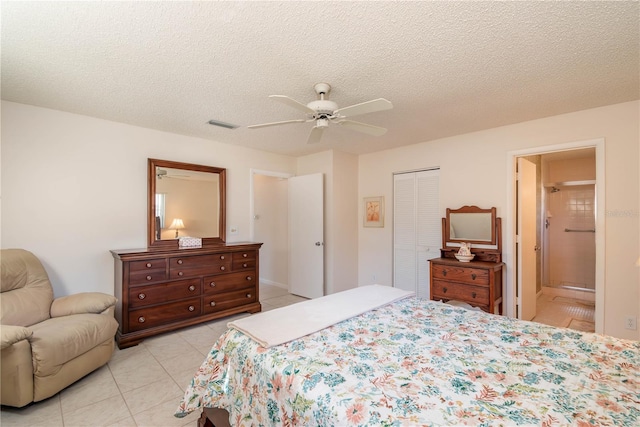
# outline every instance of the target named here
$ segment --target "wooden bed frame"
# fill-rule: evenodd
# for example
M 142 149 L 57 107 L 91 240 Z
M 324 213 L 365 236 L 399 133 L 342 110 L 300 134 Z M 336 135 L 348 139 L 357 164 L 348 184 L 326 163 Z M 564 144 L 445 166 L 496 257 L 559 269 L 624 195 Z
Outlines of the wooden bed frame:
M 218 408 L 205 408 L 202 413 L 198 421 L 198 427 L 231 427 L 229 421 L 229 414 L 226 410 Z

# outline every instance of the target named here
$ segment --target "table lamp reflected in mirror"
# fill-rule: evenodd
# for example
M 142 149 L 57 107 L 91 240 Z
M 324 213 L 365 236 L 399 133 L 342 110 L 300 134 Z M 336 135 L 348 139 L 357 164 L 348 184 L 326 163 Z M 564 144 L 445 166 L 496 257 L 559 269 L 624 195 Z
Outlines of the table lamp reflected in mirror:
M 182 219 L 178 218 L 174 218 L 169 228 L 171 230 L 175 230 L 175 238 L 177 239 L 179 235 L 179 230 L 185 228 L 184 224 Z

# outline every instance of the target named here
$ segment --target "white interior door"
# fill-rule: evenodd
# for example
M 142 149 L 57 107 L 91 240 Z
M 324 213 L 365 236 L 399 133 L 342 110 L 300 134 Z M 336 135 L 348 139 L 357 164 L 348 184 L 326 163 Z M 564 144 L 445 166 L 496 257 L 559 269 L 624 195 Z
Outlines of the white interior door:
M 518 158 L 517 201 L 517 263 L 518 273 L 517 277 L 518 301 L 518 318 L 531 321 L 536 313 L 536 298 L 537 294 L 536 287 L 537 278 L 536 263 L 536 165 L 524 158 Z
M 308 298 L 316 298 L 324 295 L 324 207 L 323 174 L 318 173 L 289 178 L 289 234 L 290 238 L 289 255 L 289 292 L 293 294 Z

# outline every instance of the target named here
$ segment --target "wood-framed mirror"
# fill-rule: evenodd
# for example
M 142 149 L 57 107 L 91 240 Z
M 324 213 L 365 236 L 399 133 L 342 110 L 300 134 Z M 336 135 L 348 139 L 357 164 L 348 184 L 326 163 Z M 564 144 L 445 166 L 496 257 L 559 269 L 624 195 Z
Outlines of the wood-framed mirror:
M 486 245 L 497 245 L 496 226 L 496 208 L 482 209 L 476 206 L 464 206 L 458 209 L 446 208 L 446 225 L 444 228 L 444 240 L 443 244 L 447 247 L 449 242 L 459 243 L 463 242 Z
M 482 209 L 476 206 L 464 206 L 458 209 L 446 208 L 446 217 L 442 219 L 442 243 L 441 258 L 454 258 L 462 243 L 471 243 L 471 251 L 475 256 L 475 261 L 501 262 L 501 241 L 502 231 L 501 218 L 496 216 L 496 208 Z
M 202 239 L 202 246 L 225 243 L 226 225 L 226 169 L 224 168 L 148 158 L 148 244 L 149 248 L 168 249 L 178 249 L 180 237 L 193 237 Z

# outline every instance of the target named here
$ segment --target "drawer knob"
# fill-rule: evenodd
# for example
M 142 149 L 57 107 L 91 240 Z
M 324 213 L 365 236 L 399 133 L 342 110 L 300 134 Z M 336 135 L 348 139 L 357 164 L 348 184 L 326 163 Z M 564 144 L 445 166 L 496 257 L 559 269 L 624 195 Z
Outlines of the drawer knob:
M 247 276 L 246 279 L 248 281 L 252 281 L 252 276 Z
M 147 268 L 151 268 L 152 266 L 152 264 L 151 263 L 147 263 L 146 266 Z
M 146 280 L 149 281 L 153 280 L 152 279 L 152 276 L 148 275 L 147 277 L 146 275 Z
M 146 298 L 146 295 L 144 293 L 140 293 L 138 296 L 139 299 L 142 300 Z
M 443 270 L 442 274 L 444 275 L 442 276 L 446 276 L 447 274 L 447 270 Z
M 224 254 L 223 256 L 222 254 L 220 257 L 221 260 L 224 260 L 225 258 Z
M 248 255 L 247 253 L 243 253 L 243 255 L 241 255 L 245 258 L 249 256 Z
M 210 282 L 210 287 L 215 287 L 216 286 L 215 282 Z
M 182 259 L 178 259 L 177 262 L 178 265 L 182 265 L 183 264 L 183 260 Z
M 188 308 L 189 311 L 192 312 L 196 309 L 195 308 L 193 305 L 190 305 Z
M 195 287 L 196 286 L 192 285 L 190 287 L 189 285 L 189 290 L 191 291 L 195 291 Z
M 474 298 L 475 299 L 477 294 L 475 293 L 477 292 L 472 292 L 472 298 Z
M 443 293 L 446 293 L 447 291 L 447 287 L 443 287 Z
M 248 266 L 248 264 L 247 263 L 243 263 L 243 268 L 247 268 Z
M 477 274 L 473 273 L 471 275 L 472 280 L 475 280 L 477 276 L 475 275 Z
M 183 276 L 184 273 L 181 271 L 179 271 L 178 274 L 178 276 Z
M 226 270 L 225 269 L 225 266 L 221 266 L 220 269 L 222 271 Z
M 146 321 L 145 317 L 141 316 L 138 318 L 138 322 L 140 323 L 144 323 Z
M 251 295 L 253 294 L 250 293 L 246 294 L 247 299 L 248 298 L 251 298 L 253 296 Z
M 215 301 L 211 301 L 210 304 L 211 307 L 214 307 L 216 305 Z

